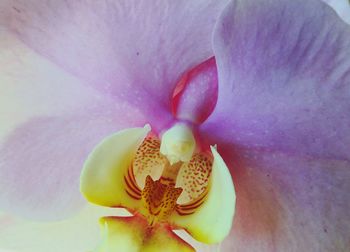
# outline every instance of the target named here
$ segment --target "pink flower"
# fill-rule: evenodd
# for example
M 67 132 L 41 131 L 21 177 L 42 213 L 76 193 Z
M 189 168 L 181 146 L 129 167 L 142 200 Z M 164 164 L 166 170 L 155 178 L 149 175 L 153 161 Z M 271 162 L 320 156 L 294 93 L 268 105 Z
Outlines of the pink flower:
M 166 129 L 175 121 L 171 109 L 172 94 L 176 85 L 184 73 L 215 55 L 218 72 L 218 94 L 216 106 L 208 119 L 198 126 L 198 134 L 210 144 L 216 144 L 234 179 L 237 197 L 237 209 L 231 233 L 220 248 L 225 251 L 345 251 L 349 245 L 350 140 L 350 28 L 326 5 L 317 0 L 302 1 L 273 0 L 199 1 L 51 1 L 19 0 L 0 3 L 1 38 L 0 43 L 0 105 L 1 140 L 0 159 L 0 208 L 6 212 L 24 217 L 47 220 L 66 218 L 80 211 L 86 204 L 79 191 L 79 177 L 84 160 L 95 145 L 104 137 L 123 128 L 140 127 L 148 122 L 157 133 Z M 82 251 L 91 247 L 91 243 L 83 235 L 89 228 L 68 219 L 61 223 L 28 226 L 15 218 L 5 216 L 0 222 L 0 247 L 55 251 L 57 245 L 57 251 Z M 46 235 L 31 237 L 37 231 L 57 230 L 62 227 L 68 226 L 64 234 Z M 95 227 L 96 220 L 89 211 L 85 216 L 91 228 Z M 203 96 L 193 92 L 193 99 L 203 105 Z M 190 110 L 185 105 L 184 115 Z

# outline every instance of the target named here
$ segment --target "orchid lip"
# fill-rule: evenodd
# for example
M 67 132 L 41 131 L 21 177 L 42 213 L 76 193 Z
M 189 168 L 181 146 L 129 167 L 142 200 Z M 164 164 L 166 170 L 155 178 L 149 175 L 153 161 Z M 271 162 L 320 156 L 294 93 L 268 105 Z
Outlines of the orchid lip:
M 191 132 L 183 125 L 176 124 L 162 135 L 168 134 L 169 138 L 163 137 L 166 146 L 178 141 L 193 140 L 190 161 L 179 160 L 173 163 L 161 151 L 161 141 L 150 129 L 149 124 L 142 128 L 134 128 L 118 132 L 102 141 L 90 155 L 84 166 L 81 178 L 81 190 L 85 197 L 91 202 L 99 205 L 112 207 L 116 206 L 126 208 L 134 215 L 133 223 L 141 218 L 146 221 L 147 227 L 141 224 L 139 232 L 147 240 L 154 239 L 163 225 L 170 230 L 181 228 L 189 232 L 196 240 L 211 244 L 221 241 L 228 233 L 230 229 L 234 212 L 235 201 L 225 203 L 220 194 L 224 194 L 235 200 L 233 184 L 226 166 L 213 147 L 210 152 L 199 152 L 195 147 L 195 141 Z M 107 221 L 111 226 L 124 225 L 122 219 L 114 218 Z M 189 249 L 188 245 L 182 241 L 175 246 Z M 184 154 L 188 155 L 188 149 L 184 148 Z M 171 235 L 163 239 L 173 239 Z M 225 220 L 217 221 L 219 216 Z M 122 222 L 111 225 L 113 221 Z M 174 152 L 179 150 L 167 148 Z M 136 246 L 144 246 L 140 244 Z

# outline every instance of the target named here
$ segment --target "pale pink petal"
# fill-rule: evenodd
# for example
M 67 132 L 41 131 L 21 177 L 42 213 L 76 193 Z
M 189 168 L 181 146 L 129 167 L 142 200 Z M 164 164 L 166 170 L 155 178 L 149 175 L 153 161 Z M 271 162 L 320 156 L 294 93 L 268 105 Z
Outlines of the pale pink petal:
M 74 111 L 81 110 L 85 107 L 93 105 L 98 106 L 98 100 L 104 97 L 87 87 L 79 80 L 73 76 L 63 71 L 31 50 L 10 33 L 4 29 L 0 29 L 0 114 L 0 142 L 2 142 L 4 137 L 16 127 L 32 117 L 45 116 L 60 116 L 68 114 L 74 114 Z
M 218 149 L 223 154 L 225 160 L 232 169 L 232 175 L 235 182 L 237 197 L 236 213 L 230 236 L 223 243 L 221 248 L 223 252 L 245 252 L 256 251 L 260 252 L 283 251 L 317 251 L 321 252 L 336 251 L 348 251 L 349 246 L 350 222 L 350 198 L 349 194 L 350 188 L 350 162 L 332 159 L 317 159 L 309 157 L 294 156 L 278 152 L 265 152 L 257 150 L 237 149 L 227 146 Z
M 343 159 L 350 158 L 350 35 L 350 27 L 340 20 L 331 8 L 320 1 L 254 0 L 242 1 L 238 0 L 229 5 L 222 15 L 215 32 L 214 45 L 219 75 L 219 90 L 218 103 L 205 128 L 209 134 L 236 145 L 283 151 L 291 153 Z
M 118 103 L 86 86 L 74 77 L 62 71 L 49 62 L 34 53 L 4 31 L 0 41 L 0 83 L 1 91 L 0 108 L 1 134 L 0 157 L 0 208 L 22 216 L 42 219 L 53 218 L 60 218 L 72 213 L 84 203 L 79 191 L 79 178 L 83 163 L 87 155 L 100 140 L 107 135 L 123 128 L 145 123 L 145 119 L 137 110 L 122 102 Z
M 11 212 L 25 217 L 50 218 L 66 216 L 79 207 L 85 202 L 79 191 L 79 178 L 84 161 L 95 145 L 105 136 L 130 125 L 130 121 L 118 120 L 107 115 L 90 112 L 89 114 L 57 118 L 46 117 L 33 119 L 17 128 L 8 138 L 0 150 L 1 159 L 0 194 L 0 207 Z
M 222 251 L 347 251 L 349 247 L 350 219 L 349 209 L 350 171 L 350 116 L 350 28 L 335 13 L 332 9 L 320 1 L 258 0 L 239 0 L 231 3 L 220 18 L 215 35 L 214 46 L 219 74 L 219 92 L 218 103 L 204 130 L 218 145 L 218 150 L 230 168 L 234 179 L 237 197 L 237 210 L 230 239 L 224 242 Z
M 20 0 L 18 1 L 9 1 L 6 11 L 11 13 L 11 18 L 8 24 L 24 42 L 65 69 L 88 81 L 99 89 L 116 96 L 124 98 L 162 120 L 162 110 L 170 110 L 170 98 L 176 83 L 184 72 L 213 55 L 211 44 L 212 30 L 219 14 L 228 0 L 195 1 L 179 0 L 144 0 L 96 1 L 92 0 L 76 1 L 34 0 Z

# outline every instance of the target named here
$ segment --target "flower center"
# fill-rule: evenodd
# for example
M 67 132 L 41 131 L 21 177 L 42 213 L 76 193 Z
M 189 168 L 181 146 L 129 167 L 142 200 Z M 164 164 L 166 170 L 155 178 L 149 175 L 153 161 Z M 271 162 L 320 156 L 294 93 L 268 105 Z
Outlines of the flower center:
M 195 145 L 195 140 L 190 129 L 186 126 L 177 124 L 164 133 L 161 142 L 153 135 L 149 135 L 143 142 L 137 151 L 136 155 L 133 162 L 124 178 L 128 195 L 137 200 L 141 200 L 143 209 L 139 210 L 147 219 L 151 227 L 160 222 L 165 222 L 175 210 L 179 215 L 188 215 L 193 213 L 204 201 L 207 191 L 206 191 L 212 163 L 208 156 L 201 153 L 194 153 Z M 179 204 L 179 199 L 184 198 L 185 203 Z

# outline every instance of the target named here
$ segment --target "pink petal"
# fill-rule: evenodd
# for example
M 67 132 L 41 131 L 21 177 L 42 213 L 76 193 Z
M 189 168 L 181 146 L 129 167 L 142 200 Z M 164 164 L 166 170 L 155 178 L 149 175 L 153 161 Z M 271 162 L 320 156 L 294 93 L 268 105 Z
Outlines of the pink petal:
M 8 138 L 0 152 L 2 162 L 0 166 L 1 171 L 0 182 L 0 207 L 7 210 L 25 217 L 48 218 L 67 216 L 81 206 L 84 201 L 79 191 L 79 178 L 84 161 L 95 145 L 105 136 L 130 125 L 130 122 L 112 119 L 105 115 L 92 113 L 60 118 L 51 118 L 47 117 L 32 119 L 15 130 L 13 134 Z
M 348 251 L 349 245 L 350 221 L 350 200 L 349 196 L 350 186 L 350 162 L 332 159 L 318 159 L 307 157 L 301 157 L 284 154 L 280 152 L 265 152 L 251 149 L 239 150 L 227 146 L 218 150 L 224 154 L 225 160 L 232 169 L 232 173 L 235 184 L 237 196 L 236 214 L 230 236 L 224 242 L 221 247 L 222 251 L 233 252 L 257 251 L 261 252 L 280 251 Z
M 329 7 L 318 1 L 280 0 L 270 1 L 238 0 L 229 5 L 221 17 L 215 34 L 214 45 L 219 74 L 219 100 L 213 115 L 208 119 L 209 123 L 204 128 L 218 144 L 218 150 L 231 169 L 237 193 L 237 210 L 230 239 L 225 242 L 221 248 L 225 251 L 345 251 L 349 248 L 350 218 L 349 210 L 350 170 L 349 158 L 350 134 L 350 101 L 349 97 L 350 69 L 350 30 Z
M 92 83 L 96 88 L 125 99 L 156 116 L 160 120 L 164 117 L 163 110 L 169 110 L 172 91 L 181 75 L 190 68 L 206 59 L 212 55 L 211 39 L 213 27 L 219 14 L 228 0 L 196 1 L 183 0 L 177 1 L 168 0 L 164 1 L 144 0 L 98 1 L 90 0 L 73 2 L 49 0 L 19 0 L 10 4 L 7 11 L 12 13 L 11 27 L 23 41 L 67 70 Z
M 219 74 L 219 92 L 218 103 L 205 128 L 211 135 L 236 145 L 282 151 L 302 155 L 310 155 L 326 158 L 350 159 L 350 153 L 350 28 L 336 16 L 332 9 L 320 1 L 313 0 L 307 1 L 272 0 L 268 1 L 256 0 L 238 1 L 230 4 L 223 14 L 217 26 L 214 38 L 214 46 Z
M 79 191 L 79 178 L 83 163 L 88 154 L 92 149 L 103 137 L 120 129 L 134 125 L 144 124 L 145 120 L 139 112 L 125 103 L 116 103 L 108 97 L 100 94 L 84 85 L 77 79 L 62 71 L 49 62 L 34 53 L 6 33 L 1 33 L 0 48 L 0 74 L 1 100 L 0 119 L 1 123 L 0 132 L 2 136 L 0 150 L 0 208 L 26 217 L 45 219 L 62 217 L 72 213 L 84 203 Z
M 12 130 L 19 125 L 32 117 L 43 116 L 61 116 L 68 113 L 82 109 L 87 106 L 95 105 L 98 106 L 101 96 L 92 89 L 86 88 L 80 80 L 58 68 L 54 65 L 38 55 L 27 47 L 11 34 L 5 30 L 0 30 L 0 96 L 0 142 Z

